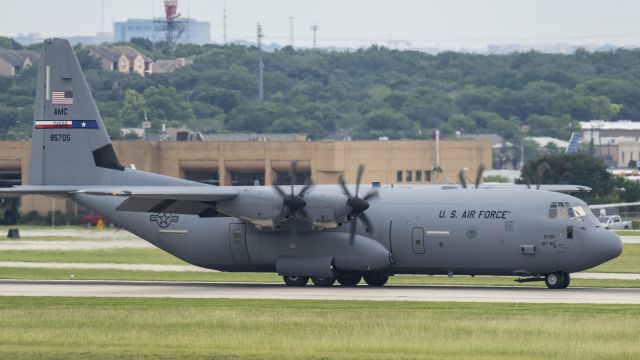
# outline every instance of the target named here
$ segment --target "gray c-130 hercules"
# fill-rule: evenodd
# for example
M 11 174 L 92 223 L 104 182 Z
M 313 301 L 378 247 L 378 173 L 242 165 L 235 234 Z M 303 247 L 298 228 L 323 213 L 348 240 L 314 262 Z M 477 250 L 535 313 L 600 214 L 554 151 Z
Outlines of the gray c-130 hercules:
M 127 168 L 119 162 L 75 54 L 66 39 L 51 39 L 44 42 L 39 64 L 29 176 L 29 185 L 0 189 L 1 197 L 37 194 L 67 198 L 104 215 L 115 223 L 182 260 L 201 267 L 226 271 L 278 272 L 289 286 L 304 286 L 310 278 L 318 286 L 332 286 L 336 280 L 343 285 L 355 285 L 363 278 L 370 286 L 383 286 L 392 274 L 435 274 L 519 276 L 522 281 L 544 280 L 549 288 L 564 288 L 569 285 L 570 273 L 588 269 L 619 256 L 622 250 L 621 238 L 602 227 L 583 201 L 562 192 L 516 188 L 490 189 L 442 189 L 359 185 L 364 167 L 359 168 L 357 185 L 345 185 L 341 177 L 338 185 L 218 187 Z M 564 190 L 580 190 L 568 185 Z

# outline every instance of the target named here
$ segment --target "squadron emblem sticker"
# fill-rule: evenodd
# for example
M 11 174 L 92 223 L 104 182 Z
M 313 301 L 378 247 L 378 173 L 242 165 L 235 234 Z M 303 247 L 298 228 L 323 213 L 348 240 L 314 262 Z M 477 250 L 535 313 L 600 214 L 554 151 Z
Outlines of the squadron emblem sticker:
M 150 221 L 152 222 L 156 222 L 159 227 L 164 228 L 168 227 L 169 226 L 174 222 L 179 222 L 179 216 L 175 215 L 170 214 L 172 213 L 159 213 L 155 215 L 150 215 Z

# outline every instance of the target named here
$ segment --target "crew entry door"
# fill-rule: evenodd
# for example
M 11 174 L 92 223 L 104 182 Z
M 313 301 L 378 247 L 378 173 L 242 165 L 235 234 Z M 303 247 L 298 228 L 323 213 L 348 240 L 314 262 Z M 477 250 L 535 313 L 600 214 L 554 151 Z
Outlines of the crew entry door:
M 420 227 L 414 227 L 412 230 L 412 242 L 413 252 L 416 254 L 425 254 L 424 233 L 424 228 Z
M 247 249 L 246 238 L 245 223 L 234 223 L 229 225 L 229 238 L 232 255 L 235 263 L 250 263 Z

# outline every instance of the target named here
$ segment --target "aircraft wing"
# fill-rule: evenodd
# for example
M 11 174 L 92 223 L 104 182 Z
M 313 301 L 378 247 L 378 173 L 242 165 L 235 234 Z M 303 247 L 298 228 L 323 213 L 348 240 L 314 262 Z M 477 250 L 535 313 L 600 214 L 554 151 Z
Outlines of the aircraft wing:
M 27 195 L 36 195 L 59 196 L 66 196 L 70 195 L 78 190 L 80 188 L 77 186 L 69 186 L 47 185 L 25 185 L 23 186 L 17 186 L 5 188 L 0 188 L 0 197 L 6 198 L 17 197 Z
M 596 209 L 616 208 L 619 207 L 640 206 L 640 202 L 629 202 L 627 203 L 619 203 L 601 204 L 589 205 L 589 208 L 593 210 Z
M 543 190 L 555 192 L 566 193 L 568 194 L 578 192 L 589 192 L 592 190 L 590 187 L 579 185 L 568 185 L 544 184 L 540 186 L 540 190 Z M 528 188 L 527 185 L 515 184 L 493 183 L 486 183 L 479 186 L 480 189 L 521 189 L 523 190 Z M 531 185 L 531 189 L 536 189 L 536 185 Z
M 91 187 L 77 190 L 74 194 L 80 194 L 104 196 L 115 196 L 126 197 L 130 199 L 172 200 L 179 201 L 191 201 L 212 202 L 230 199 L 238 195 L 237 190 L 226 187 L 208 186 L 121 186 Z
M 211 186 L 134 186 L 84 186 L 26 185 L 24 186 L 16 186 L 8 188 L 0 188 L 0 197 L 14 197 L 28 195 L 66 196 L 78 194 L 105 196 L 119 196 L 131 198 L 138 198 L 162 200 L 179 200 L 216 201 L 231 199 L 237 195 L 237 191 L 234 189 Z

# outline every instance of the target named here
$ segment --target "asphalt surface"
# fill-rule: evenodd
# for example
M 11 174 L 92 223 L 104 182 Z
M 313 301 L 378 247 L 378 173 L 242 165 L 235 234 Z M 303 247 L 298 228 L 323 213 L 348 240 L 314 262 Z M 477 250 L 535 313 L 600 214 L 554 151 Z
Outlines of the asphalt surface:
M 640 289 L 598 288 L 570 288 L 562 290 L 551 290 L 544 288 L 523 287 L 469 286 L 389 286 L 374 288 L 366 286 L 350 287 L 334 286 L 330 288 L 320 288 L 312 286 L 301 288 L 286 287 L 280 284 L 172 282 L 126 281 L 56 281 L 34 280 L 0 280 L 0 296 L 44 296 L 67 297 L 136 297 L 266 299 L 319 300 L 362 300 L 385 301 L 442 301 L 465 302 L 492 302 L 594 304 L 640 304 Z

